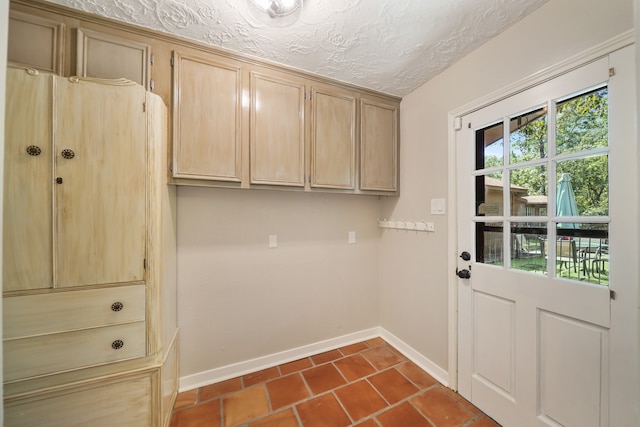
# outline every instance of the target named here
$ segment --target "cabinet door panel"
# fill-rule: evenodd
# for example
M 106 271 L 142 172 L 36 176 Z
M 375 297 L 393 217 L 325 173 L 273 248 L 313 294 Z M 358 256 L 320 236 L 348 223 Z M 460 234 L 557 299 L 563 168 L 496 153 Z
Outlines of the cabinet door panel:
M 286 80 L 253 72 L 251 76 L 251 129 L 250 133 L 251 143 L 251 183 L 277 185 L 304 186 L 304 83 L 299 83 L 292 79 Z
M 53 244 L 52 239 L 52 144 L 51 140 L 52 76 L 31 74 L 22 69 L 7 68 L 7 75 L 5 150 L 4 170 L 3 237 L 3 291 L 25 290 L 52 287 Z M 36 155 L 27 154 L 27 148 L 31 146 L 40 148 L 40 153 Z
M 354 189 L 355 175 L 355 136 L 356 102 L 353 96 L 325 90 L 314 89 L 312 99 L 312 112 L 313 116 L 311 141 L 312 147 L 312 156 L 311 160 L 312 172 L 311 187 Z
M 148 45 L 106 34 L 84 29 L 78 29 L 77 34 L 77 61 L 76 72 L 78 76 L 108 79 L 116 79 L 125 78 L 147 87 L 148 80 L 148 65 L 150 48 Z
M 49 426 L 54 427 L 76 427 L 151 426 L 153 388 L 152 383 L 152 377 L 148 374 L 142 374 L 146 376 L 129 377 L 115 381 L 103 380 L 97 385 L 68 390 L 64 393 L 49 395 L 45 395 L 39 399 L 11 402 L 5 405 L 5 424 L 15 427 Z
M 398 106 L 362 99 L 361 104 L 361 172 L 360 189 L 365 190 L 388 191 L 397 191 L 397 185 L 398 117 Z
M 138 281 L 143 279 L 144 270 L 146 215 L 145 189 L 146 171 L 146 119 L 144 111 L 145 90 L 137 85 L 118 85 L 79 80 L 78 84 L 66 79 L 59 79 L 56 98 L 55 150 L 56 177 L 62 178 L 62 184 L 55 184 L 56 204 L 56 275 L 58 287 Z M 74 158 L 64 158 L 61 152 L 66 149 L 74 150 Z
M 242 83 L 239 63 L 206 60 L 174 53 L 174 178 L 192 178 L 236 182 L 241 182 L 241 115 Z
M 59 23 L 48 19 L 18 12 L 11 10 L 9 21 L 9 38 L 7 58 L 8 62 L 17 65 L 27 66 L 61 75 L 63 62 L 62 57 L 64 42 L 64 24 Z

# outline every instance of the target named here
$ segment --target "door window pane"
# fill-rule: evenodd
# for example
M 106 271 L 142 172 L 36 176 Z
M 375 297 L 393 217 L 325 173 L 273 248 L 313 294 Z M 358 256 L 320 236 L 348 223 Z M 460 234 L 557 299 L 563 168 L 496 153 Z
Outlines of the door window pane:
M 510 160 L 511 164 L 547 157 L 547 106 L 515 117 L 510 119 Z
M 556 230 L 557 234 L 556 251 L 556 277 L 578 280 L 596 284 L 609 285 L 609 252 L 608 223 L 558 223 Z
M 547 223 L 526 223 L 511 223 L 511 269 L 526 271 L 530 271 L 542 274 L 546 274 L 547 270 L 547 258 L 544 251 L 547 239 Z
M 476 176 L 476 216 L 502 216 L 504 211 L 503 194 L 503 186 L 502 171 L 489 174 Z
M 547 165 L 541 165 L 539 166 L 513 169 L 510 173 L 510 184 L 511 216 L 541 216 L 546 215 L 548 202 L 547 198 L 548 190 Z
M 504 265 L 503 256 L 503 222 L 476 222 L 476 262 L 495 265 Z
M 476 131 L 476 170 L 500 166 L 504 165 L 504 127 L 502 122 Z
M 569 204 L 574 203 L 577 210 L 574 216 L 607 216 L 609 212 L 609 186 L 608 155 L 601 155 L 592 157 L 576 159 L 557 163 L 556 167 L 558 187 L 557 194 L 557 216 L 571 216 L 568 211 Z M 569 199 L 573 195 L 573 200 Z
M 608 146 L 608 92 L 606 87 L 559 102 L 556 107 L 556 154 L 562 154 L 573 153 L 595 148 Z

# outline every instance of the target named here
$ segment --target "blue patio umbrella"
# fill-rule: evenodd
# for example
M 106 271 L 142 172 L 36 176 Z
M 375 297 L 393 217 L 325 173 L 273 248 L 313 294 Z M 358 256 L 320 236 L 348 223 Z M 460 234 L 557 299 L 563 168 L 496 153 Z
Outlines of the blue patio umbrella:
M 556 203 L 556 216 L 579 216 L 575 196 L 571 183 L 571 176 L 567 173 L 563 173 L 559 182 L 558 183 Z M 575 223 L 558 223 L 558 228 L 575 228 Z

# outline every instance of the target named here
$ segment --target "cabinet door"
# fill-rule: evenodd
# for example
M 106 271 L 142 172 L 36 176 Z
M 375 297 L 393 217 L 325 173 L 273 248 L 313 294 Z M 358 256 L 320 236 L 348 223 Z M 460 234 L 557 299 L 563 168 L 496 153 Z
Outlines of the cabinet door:
M 153 374 L 144 373 L 114 379 L 104 378 L 97 382 L 65 389 L 61 392 L 43 393 L 34 398 L 17 399 L 5 404 L 5 425 L 16 427 L 48 426 L 53 427 L 75 427 L 152 426 L 154 386 Z
M 149 80 L 148 72 L 149 54 L 150 49 L 149 45 L 86 29 L 77 29 L 77 49 L 76 72 L 78 76 L 108 79 L 117 79 L 124 78 L 135 82 L 147 88 Z
M 173 128 L 174 159 L 173 176 L 177 178 L 190 178 L 234 182 L 241 182 L 241 153 L 242 82 L 240 63 L 228 60 L 217 61 L 179 54 L 174 52 L 174 85 Z
M 64 24 L 48 19 L 10 10 L 7 59 L 10 64 L 32 67 L 41 70 L 56 73 L 62 76 L 64 36 Z
M 399 107 L 397 103 L 385 102 L 362 98 L 361 103 L 361 156 L 360 190 L 384 191 L 393 192 L 397 191 L 398 121 Z
M 251 152 L 251 183 L 258 184 L 297 186 L 304 186 L 304 102 L 305 88 L 304 83 L 296 80 L 292 77 L 288 78 L 255 72 L 251 72 L 251 126 L 250 130 Z
M 354 189 L 355 177 L 355 139 L 356 101 L 354 97 L 349 94 L 326 89 L 314 88 L 312 92 L 312 120 L 311 143 L 311 187 L 317 187 L 347 189 Z
M 7 68 L 4 170 L 3 236 L 3 290 L 8 291 L 47 288 L 52 286 L 52 265 L 53 259 L 52 244 L 52 118 L 52 76 L 39 74 L 34 69 L 30 74 L 22 69 Z
M 144 268 L 146 225 L 146 118 L 144 110 L 145 89 L 135 84 L 121 85 L 73 79 L 57 79 L 55 137 L 55 175 L 61 183 L 54 184 L 56 197 L 56 275 L 58 287 L 138 281 L 143 279 Z

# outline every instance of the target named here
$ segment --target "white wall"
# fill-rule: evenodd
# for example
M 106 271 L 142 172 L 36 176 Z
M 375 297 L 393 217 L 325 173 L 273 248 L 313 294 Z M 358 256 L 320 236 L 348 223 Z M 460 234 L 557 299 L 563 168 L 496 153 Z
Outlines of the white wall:
M 184 377 L 378 326 L 378 248 L 380 232 L 377 226 L 380 202 L 377 197 L 334 194 L 307 194 L 282 191 L 220 189 L 179 187 L 178 192 L 178 321 L 181 333 L 180 346 L 180 376 Z M 268 237 L 271 233 L 278 235 L 278 248 L 268 249 Z M 347 244 L 348 231 L 356 231 L 356 244 Z
M 401 198 L 383 201 L 382 217 L 404 219 L 419 218 L 435 222 L 435 234 L 419 234 L 384 232 L 381 239 L 380 260 L 380 316 L 381 326 L 408 344 L 443 369 L 448 369 L 447 303 L 449 275 L 455 273 L 447 269 L 448 256 L 457 249 L 447 245 L 447 216 L 430 216 L 430 199 L 447 196 L 447 147 L 448 139 L 447 116 L 448 112 L 530 75 L 633 28 L 633 0 L 551 0 L 527 17 L 473 52 L 433 79 L 404 98 L 401 107 Z
M 8 33 L 8 18 L 9 4 L 8 0 L 0 0 L 0 99 L 5 100 L 6 72 Z M 4 133 L 5 104 L 3 101 L 0 105 L 0 223 L 2 223 L 3 183 L 3 178 L 4 174 L 3 170 L 4 160 Z M 0 426 L 3 426 L 3 405 L 0 405 Z M 2 344 L 0 340 L 0 366 L 2 366 L 3 359 Z M 0 273 L 2 272 L 2 247 L 0 244 Z M 2 306 L 0 303 L 0 330 L 2 330 Z M 0 226 L 0 243 L 2 240 L 2 229 Z M 2 390 L 0 387 L 0 401 L 2 401 Z M 2 383 L 2 373 L 0 370 L 0 383 Z M 0 274 L 0 284 L 2 275 Z

